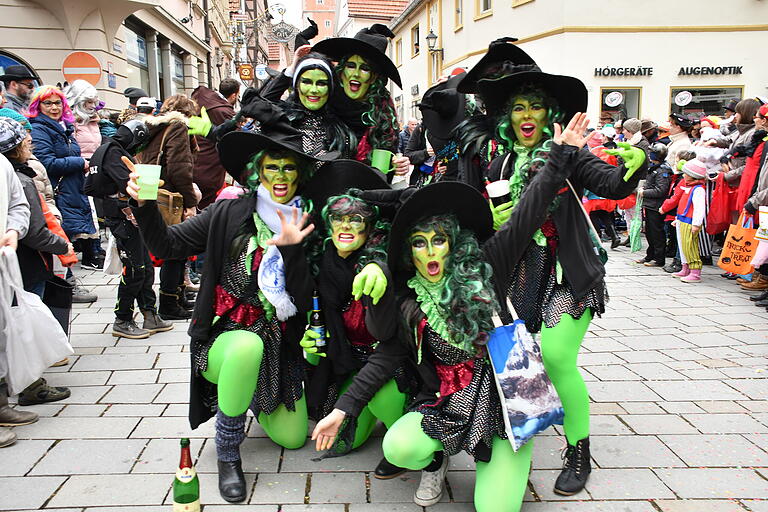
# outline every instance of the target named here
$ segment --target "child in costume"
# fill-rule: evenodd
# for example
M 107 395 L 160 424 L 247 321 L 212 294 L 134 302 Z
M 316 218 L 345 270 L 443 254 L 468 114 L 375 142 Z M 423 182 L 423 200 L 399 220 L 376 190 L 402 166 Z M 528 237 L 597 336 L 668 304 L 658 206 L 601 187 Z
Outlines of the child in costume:
M 578 351 L 593 315 L 603 313 L 607 296 L 604 281 L 605 269 L 599 255 L 598 242 L 592 241 L 580 200 L 585 188 L 607 199 L 622 199 L 634 191 L 645 170 L 645 152 L 626 143 L 618 143 L 621 149 L 605 150 L 608 154 L 621 156 L 623 164 L 614 167 L 587 151 L 577 151 L 569 161 L 571 179 L 560 195 L 547 206 L 547 215 L 537 226 L 513 274 L 502 285 L 530 332 L 541 332 L 540 340 L 544 365 L 561 399 L 565 413 L 564 428 L 568 444 L 563 469 L 553 489 L 557 494 L 572 495 L 582 490 L 591 471 L 589 445 L 589 396 L 577 366 Z M 585 110 L 587 105 L 587 89 L 581 81 L 572 77 L 547 74 L 534 65 L 520 65 L 502 78 L 479 80 L 478 85 L 488 111 L 497 118 L 497 136 L 512 151 L 493 160 L 489 174 L 489 180 L 509 179 L 511 201 L 492 207 L 495 225 L 502 225 L 527 194 L 533 178 L 551 156 L 553 124 Z
M 645 222 L 645 230 L 648 247 L 645 256 L 635 262 L 648 267 L 663 267 L 665 263 L 666 243 L 665 245 L 664 215 L 659 212 L 659 208 L 669 193 L 672 171 L 666 162 L 667 149 L 664 144 L 656 142 L 650 146 L 649 157 L 650 165 L 643 189 L 638 191 L 638 195 L 642 197 Z
M 238 182 L 248 187 L 249 193 L 237 199 L 215 202 L 199 214 L 177 225 L 166 227 L 154 201 L 139 201 L 133 212 L 149 249 L 159 257 L 183 258 L 206 251 L 206 264 L 190 328 L 192 365 L 191 370 L 190 423 L 193 429 L 216 414 L 216 437 L 220 492 L 225 501 L 236 502 L 244 500 L 247 494 L 239 447 L 245 436 L 246 410 L 251 409 L 271 440 L 286 448 L 297 449 L 305 443 L 307 430 L 307 415 L 303 387 L 304 364 L 299 343 L 311 303 L 312 289 L 307 287 L 309 270 L 300 241 L 314 226 L 304 227 L 307 216 L 298 214 L 305 204 L 299 193 L 313 171 L 315 160 L 332 160 L 337 154 L 312 155 L 302 152 L 300 133 L 292 129 L 284 117 L 262 126 L 262 133 L 235 132 L 225 136 L 219 144 L 222 163 Z M 128 185 L 128 192 L 135 201 L 139 199 L 135 172 Z M 284 272 L 290 265 L 292 273 Z

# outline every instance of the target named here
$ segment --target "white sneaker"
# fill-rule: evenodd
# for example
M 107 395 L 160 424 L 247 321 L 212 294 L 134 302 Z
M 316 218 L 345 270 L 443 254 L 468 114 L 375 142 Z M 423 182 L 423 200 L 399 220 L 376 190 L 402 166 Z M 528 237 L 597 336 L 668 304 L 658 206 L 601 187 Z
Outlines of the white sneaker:
M 439 502 L 442 496 L 444 489 L 445 477 L 447 472 L 449 461 L 449 456 L 444 455 L 441 467 L 436 471 L 422 471 L 420 484 L 414 495 L 414 501 L 417 505 L 427 507 L 435 504 Z

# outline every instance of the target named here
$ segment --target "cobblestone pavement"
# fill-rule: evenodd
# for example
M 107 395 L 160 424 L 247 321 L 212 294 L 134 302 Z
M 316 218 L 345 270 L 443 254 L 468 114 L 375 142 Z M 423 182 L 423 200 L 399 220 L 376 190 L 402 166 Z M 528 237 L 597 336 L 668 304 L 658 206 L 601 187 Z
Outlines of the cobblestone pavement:
M 552 486 L 560 465 L 561 436 L 552 429 L 535 438 L 533 469 L 523 511 L 614 512 L 768 512 L 768 343 L 768 312 L 755 307 L 734 283 L 720 278 L 716 268 L 706 267 L 703 284 L 684 284 L 661 271 L 631 264 L 633 257 L 624 249 L 612 252 L 608 268 L 611 299 L 607 315 L 593 322 L 579 359 L 592 399 L 593 472 L 586 491 L 570 499 L 553 495 Z M 153 512 L 170 509 L 169 490 L 178 461 L 179 437 L 190 436 L 200 478 L 204 512 L 243 510 L 259 512 L 329 512 L 418 511 L 411 499 L 420 475 L 415 473 L 390 481 L 377 481 L 370 473 L 381 457 L 380 439 L 373 439 L 362 449 L 348 457 L 319 461 L 310 444 L 297 451 L 282 450 L 272 443 L 254 421 L 242 450 L 249 487 L 247 505 L 226 505 L 217 493 L 213 420 L 191 432 L 186 417 L 189 361 L 185 323 L 145 340 L 114 339 L 110 334 L 116 278 L 94 272 L 81 272 L 100 300 L 73 310 L 72 342 L 76 352 L 69 366 L 51 369 L 46 376 L 50 384 L 71 386 L 73 395 L 66 401 L 26 408 L 42 415 L 39 423 L 14 429 L 20 438 L 14 446 L 0 450 L 0 510 L 54 510 L 70 512 Z M 473 463 L 465 455 L 452 458 L 446 495 L 430 512 L 472 511 Z

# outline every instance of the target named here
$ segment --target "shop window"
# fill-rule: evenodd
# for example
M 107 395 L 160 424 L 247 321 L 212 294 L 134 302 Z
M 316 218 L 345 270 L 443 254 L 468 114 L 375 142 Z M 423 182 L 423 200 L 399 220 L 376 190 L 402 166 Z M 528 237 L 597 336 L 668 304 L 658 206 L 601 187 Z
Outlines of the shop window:
M 475 19 L 483 18 L 492 14 L 492 10 L 493 4 L 492 0 L 475 0 Z
M 124 27 L 125 37 L 125 52 L 127 63 L 127 81 L 129 86 L 138 87 L 149 92 L 149 73 L 148 66 L 147 47 L 145 38 L 136 31 L 126 26 Z
M 731 99 L 741 100 L 743 96 L 743 86 L 715 86 L 707 87 L 671 88 L 670 101 L 670 112 L 700 117 L 711 115 L 716 115 L 721 116 L 724 112 L 724 107 Z
M 418 24 L 411 28 L 412 55 L 412 57 L 419 55 L 420 49 L 420 43 L 419 26 Z
M 630 118 L 640 118 L 641 104 L 641 87 L 634 88 L 601 88 L 601 110 L 600 117 L 603 124 Z

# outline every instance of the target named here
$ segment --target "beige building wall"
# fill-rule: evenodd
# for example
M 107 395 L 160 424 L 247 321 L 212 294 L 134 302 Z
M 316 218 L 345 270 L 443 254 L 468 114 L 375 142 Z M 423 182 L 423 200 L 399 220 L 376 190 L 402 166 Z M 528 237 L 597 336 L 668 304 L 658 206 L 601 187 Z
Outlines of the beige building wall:
M 646 0 L 642 2 L 607 2 L 600 0 L 490 0 L 491 10 L 483 12 L 479 9 L 484 0 L 415 0 L 402 16 L 390 25 L 403 45 L 400 73 L 403 79 L 403 96 L 412 102 L 410 89 L 417 84 L 420 96 L 440 75 L 458 67 L 471 67 L 480 59 L 493 39 L 509 36 L 520 38 L 518 44 L 532 56 L 544 71 L 578 77 L 586 84 L 589 92 L 588 114 L 596 123 L 601 110 L 611 109 L 602 103 L 607 90 L 623 90 L 637 100 L 637 115 L 664 121 L 672 108 L 671 89 L 689 89 L 726 88 L 730 91 L 741 91 L 741 97 L 768 96 L 768 68 L 765 63 L 762 41 L 768 40 L 768 3 L 764 0 L 677 0 Z M 420 27 L 421 47 L 426 50 L 426 37 L 431 27 L 438 37 L 437 47 L 443 49 L 442 60 L 437 53 L 437 66 L 425 50 L 413 57 L 411 31 L 416 22 Z M 681 67 L 741 67 L 741 74 L 695 75 L 679 75 Z M 653 67 L 653 75 L 635 76 L 596 76 L 596 68 L 634 68 Z M 439 23 L 430 22 L 429 11 L 439 13 Z M 461 17 L 456 14 L 456 7 L 461 7 Z M 694 111 L 695 104 L 685 107 Z

